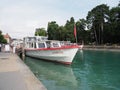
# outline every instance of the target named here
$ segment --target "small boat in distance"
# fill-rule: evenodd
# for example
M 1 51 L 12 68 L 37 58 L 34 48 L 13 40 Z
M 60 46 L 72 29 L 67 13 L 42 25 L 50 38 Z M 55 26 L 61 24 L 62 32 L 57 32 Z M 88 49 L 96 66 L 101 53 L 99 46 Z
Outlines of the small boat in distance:
M 53 61 L 65 64 L 70 64 L 72 63 L 73 59 L 77 52 L 80 47 L 81 47 L 82 50 L 82 47 L 80 45 L 74 44 L 67 41 L 62 41 L 52 40 L 48 40 L 47 37 L 43 36 L 36 36 L 32 37 L 25 37 L 23 41 L 24 47 L 25 55 L 32 57 L 37 58 L 44 60 L 46 60 Z

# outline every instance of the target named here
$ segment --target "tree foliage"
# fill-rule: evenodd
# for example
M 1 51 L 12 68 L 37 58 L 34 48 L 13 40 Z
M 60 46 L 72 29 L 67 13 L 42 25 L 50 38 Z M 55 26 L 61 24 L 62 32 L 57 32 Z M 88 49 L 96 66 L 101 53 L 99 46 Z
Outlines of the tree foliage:
M 2 31 L 0 29 L 0 43 L 5 43 L 3 44 L 7 43 L 7 40 L 3 38 L 5 37 L 2 35 Z
M 86 23 L 87 23 L 85 19 L 78 19 L 80 20 L 76 22 L 76 26 L 77 34 L 77 39 L 79 43 L 83 43 L 81 42 L 87 43 L 87 39 L 89 38 L 88 30 L 84 30 L 86 29 Z
M 114 43 L 120 43 L 120 37 L 119 39 L 120 35 L 120 7 L 118 3 L 118 6 L 114 7 L 110 9 L 108 8 L 110 7 L 104 4 L 101 5 L 99 5 L 94 8 L 90 11 L 88 13 L 87 17 L 87 21 L 89 29 L 89 31 L 90 29 L 93 36 L 91 36 L 93 40 L 91 40 L 96 42 L 96 44 L 97 44 Z
M 35 36 L 47 36 L 47 32 L 46 32 L 45 28 L 37 28 L 35 32 Z
M 48 27 L 47 30 L 48 34 L 48 38 L 51 40 L 55 40 L 68 41 L 75 42 L 76 41 L 74 35 L 74 25 L 76 24 L 77 35 L 78 43 L 82 43 L 82 41 L 87 42 L 88 36 L 89 38 L 88 31 L 85 30 L 86 26 L 86 20 L 85 19 L 81 19 L 78 21 L 76 23 L 73 17 L 71 17 L 70 20 L 67 20 L 64 26 L 60 26 L 54 21 L 48 23 Z
M 90 29 L 92 30 L 97 44 L 102 44 L 103 42 L 103 33 L 105 20 L 109 19 L 108 18 L 109 8 L 107 5 L 103 4 L 98 6 L 97 6 L 90 11 L 88 13 L 87 19 L 89 26 Z
M 104 36 L 105 40 L 105 43 L 109 42 L 110 43 L 120 43 L 120 8 L 118 5 L 117 7 L 113 7 L 109 12 L 109 18 L 108 22 L 105 23 L 105 29 L 106 29 L 104 33 L 105 33 L 106 36 Z
M 114 43 L 119 43 L 120 45 L 120 1 L 118 5 L 118 6 L 110 8 L 106 4 L 102 4 L 95 7 L 90 11 L 89 11 L 87 16 L 86 19 L 79 19 L 76 23 L 74 17 L 71 17 L 69 21 L 68 19 L 65 24 L 66 25 L 60 26 L 55 22 L 57 21 L 52 21 L 48 23 L 48 24 L 47 31 L 46 29 L 48 35 L 48 39 L 53 40 L 59 40 L 64 41 L 69 40 L 67 41 L 75 42 L 74 31 L 74 25 L 76 25 L 77 35 L 78 44 L 79 43 L 85 42 L 83 43 L 88 44 L 104 44 L 109 43 L 113 44 Z M 42 35 L 44 34 L 40 34 L 38 35 Z
M 69 21 L 68 19 L 66 23 L 64 26 L 60 26 L 54 21 L 48 23 L 48 28 L 47 29 L 48 35 L 48 39 L 55 40 L 59 40 L 64 41 L 65 40 L 73 42 L 75 41 L 73 33 L 74 26 L 75 22 L 73 17 L 71 17 Z
M 73 42 L 75 42 L 74 36 L 73 31 L 74 33 L 74 27 L 75 21 L 73 17 L 71 17 L 69 21 L 68 19 L 64 27 L 66 32 L 65 33 L 65 40 Z
M 58 40 L 59 36 L 59 29 L 57 28 L 59 28 L 58 24 L 54 21 L 51 22 L 50 23 L 49 21 L 47 30 L 48 34 L 48 39 L 51 40 Z

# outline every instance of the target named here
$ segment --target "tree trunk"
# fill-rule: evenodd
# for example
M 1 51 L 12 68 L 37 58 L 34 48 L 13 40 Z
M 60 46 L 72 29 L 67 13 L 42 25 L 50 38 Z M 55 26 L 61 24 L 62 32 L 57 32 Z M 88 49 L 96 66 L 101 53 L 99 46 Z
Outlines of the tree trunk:
M 94 31 L 96 42 L 97 45 L 98 43 L 97 34 L 95 29 L 95 25 L 93 29 Z
M 103 44 L 103 23 L 101 23 L 101 44 Z

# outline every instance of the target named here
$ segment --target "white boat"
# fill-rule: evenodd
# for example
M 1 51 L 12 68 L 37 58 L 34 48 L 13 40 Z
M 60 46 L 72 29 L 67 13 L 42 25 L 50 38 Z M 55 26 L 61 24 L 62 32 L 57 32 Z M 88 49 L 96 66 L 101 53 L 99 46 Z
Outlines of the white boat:
M 37 58 L 44 60 L 46 60 L 58 62 L 65 64 L 71 64 L 73 60 L 73 59 L 77 52 L 80 47 L 80 46 L 76 44 L 72 44 L 68 42 L 59 41 L 53 40 L 48 40 L 47 37 L 41 36 L 36 36 L 34 37 L 25 37 L 24 40 L 24 45 L 25 55 L 32 57 Z

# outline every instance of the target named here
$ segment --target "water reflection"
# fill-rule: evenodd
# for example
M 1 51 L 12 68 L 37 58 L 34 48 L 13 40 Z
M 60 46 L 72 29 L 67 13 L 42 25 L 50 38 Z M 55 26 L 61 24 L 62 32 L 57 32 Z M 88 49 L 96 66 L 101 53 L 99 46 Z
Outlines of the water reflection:
M 85 50 L 83 51 L 78 51 L 78 52 L 75 57 L 71 66 L 66 66 L 61 64 L 48 62 L 27 57 L 25 61 L 34 73 L 42 82 L 47 88 L 49 90 L 119 90 L 120 88 L 120 59 L 120 52 L 116 52 L 98 51 L 90 51 Z
M 77 81 L 72 70 L 71 66 L 67 66 L 51 62 L 48 62 L 44 61 L 31 58 L 30 57 L 26 57 L 25 61 L 27 65 L 29 65 L 34 74 L 42 81 L 49 90 L 77 90 Z
M 85 51 L 81 52 L 82 51 L 78 52 L 77 57 L 75 59 L 73 65 L 72 63 L 72 68 L 75 76 L 78 82 L 79 87 L 78 87 L 79 89 L 77 90 L 119 90 L 120 88 L 119 84 L 118 84 L 120 81 L 120 72 L 119 67 L 120 69 L 120 63 L 119 65 L 120 61 L 119 59 L 120 57 L 120 53 L 116 52 L 99 51 Z

